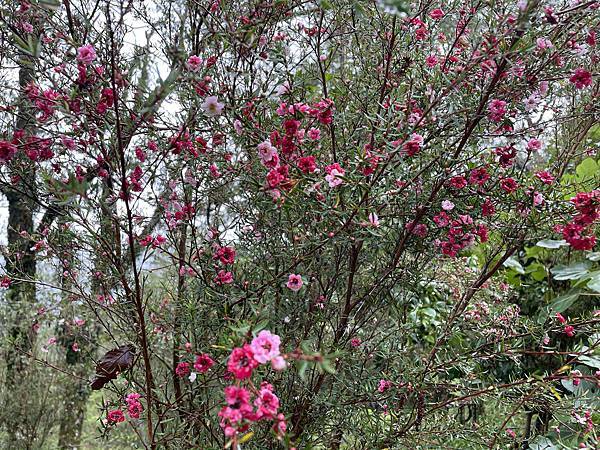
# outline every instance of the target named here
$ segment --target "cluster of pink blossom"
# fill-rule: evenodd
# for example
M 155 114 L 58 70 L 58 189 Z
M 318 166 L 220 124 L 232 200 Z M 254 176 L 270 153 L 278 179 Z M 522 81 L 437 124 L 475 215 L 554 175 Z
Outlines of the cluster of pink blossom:
M 139 419 L 141 414 L 143 410 L 143 407 L 139 400 L 141 397 L 141 395 L 137 393 L 131 393 L 126 396 L 127 409 L 129 416 L 133 419 Z
M 596 244 L 596 238 L 593 232 L 592 228 L 594 224 L 600 217 L 600 190 L 594 190 L 590 192 L 584 192 L 578 193 L 571 201 L 579 213 L 568 224 L 557 227 L 557 231 L 562 232 L 563 238 L 576 250 L 592 250 Z
M 585 426 L 584 433 L 588 433 L 592 432 L 594 428 L 594 424 L 592 416 L 592 410 L 586 410 L 582 416 L 575 411 L 572 412 L 572 415 L 576 422 L 581 425 Z M 586 445 L 580 448 L 588 448 Z
M 131 393 L 126 396 L 127 410 L 128 415 L 133 419 L 139 419 L 143 411 L 143 407 L 140 401 L 141 395 L 137 393 Z M 125 415 L 121 409 L 108 410 L 106 422 L 107 420 L 107 424 L 114 425 L 125 421 Z
M 266 330 L 263 330 L 252 340 L 251 344 L 246 344 L 242 347 L 234 348 L 229 358 L 227 366 L 229 372 L 231 372 L 236 379 L 241 380 L 247 379 L 251 376 L 254 369 L 260 364 L 265 364 L 270 362 L 274 370 L 283 370 L 286 366 L 285 360 L 280 354 L 279 345 L 280 347 L 280 338 Z
M 245 431 L 254 422 L 265 420 L 274 420 L 273 428 L 279 437 L 284 434 L 287 426 L 283 414 L 278 413 L 279 399 L 273 392 L 273 386 L 263 381 L 257 391 L 250 382 L 248 388 L 233 385 L 225 388 L 225 398 L 226 404 L 219 413 L 221 424 L 226 436 L 233 437 L 239 433 Z M 280 353 L 280 338 L 269 331 L 263 329 L 250 343 L 233 349 L 227 364 L 227 369 L 239 383 L 251 377 L 255 368 L 262 364 L 270 363 L 274 370 L 283 370 L 286 366 L 286 361 Z M 252 394 L 255 398 L 253 404 L 256 409 L 255 411 L 250 400 Z
M 194 370 L 199 373 L 206 373 L 214 364 L 213 359 L 207 353 L 203 353 L 196 356 L 193 366 Z M 188 362 L 184 361 L 180 361 L 175 368 L 175 372 L 178 377 L 181 378 L 191 375 L 190 381 L 194 381 L 196 373 L 191 374 L 191 369 L 192 365 Z
M 258 390 L 252 388 L 252 393 L 248 388 L 231 385 L 224 389 L 226 406 L 222 408 L 218 414 L 221 419 L 220 425 L 223 429 L 226 436 L 231 438 L 247 430 L 252 423 L 263 421 L 273 421 L 273 429 L 280 439 L 287 430 L 287 425 L 284 414 L 278 412 L 280 404 L 279 399 L 273 392 L 273 386 L 266 382 L 262 382 Z M 255 400 L 251 402 L 252 394 Z
M 322 125 L 330 125 L 333 120 L 333 102 L 329 99 L 324 99 L 311 105 L 299 102 L 289 106 L 283 101 L 278 107 L 277 114 L 283 118 L 281 125 L 283 131 L 274 130 L 268 139 L 257 145 L 257 151 L 261 164 L 270 170 L 266 176 L 266 186 L 275 200 L 281 197 L 281 190 L 286 191 L 292 188 L 295 183 L 290 177 L 290 164 L 305 174 L 317 172 L 316 156 L 309 154 L 311 142 L 317 145 L 321 137 L 321 130 L 313 126 L 315 121 Z M 341 177 L 346 172 L 336 163 L 327 167 L 326 180 L 332 188 L 342 183 Z M 302 127 L 304 121 L 307 127 Z
M 23 130 L 16 130 L 11 141 L 0 141 L 0 165 L 6 164 L 14 158 L 18 151 L 22 151 L 31 161 L 38 162 L 50 160 L 55 155 L 51 148 L 53 142 L 49 139 L 32 136 L 27 136 Z M 53 166 L 53 170 L 57 170 L 57 166 Z
M 235 260 L 235 249 L 231 247 L 223 246 L 223 247 L 216 245 L 215 247 L 215 251 L 213 255 L 213 259 L 218 261 L 223 265 L 232 265 Z M 219 269 L 217 266 L 217 273 L 214 279 L 215 284 L 220 285 L 230 284 L 233 283 L 233 276 L 232 272 L 224 269 Z
M 157 248 L 161 246 L 166 240 L 165 236 L 159 235 L 158 234 L 155 238 L 151 235 L 147 235 L 147 236 L 139 241 L 140 245 L 144 247 L 152 246 L 153 248 Z
M 462 214 L 458 214 L 456 218 L 452 218 L 446 211 L 441 211 L 438 215 L 434 216 L 433 220 L 439 228 L 443 228 L 447 229 L 447 235 L 445 240 L 438 240 L 437 242 L 443 254 L 452 257 L 456 257 L 461 250 L 472 245 L 475 241 L 476 235 L 481 242 L 486 242 L 488 238 L 488 230 L 486 224 L 476 224 L 471 216 Z

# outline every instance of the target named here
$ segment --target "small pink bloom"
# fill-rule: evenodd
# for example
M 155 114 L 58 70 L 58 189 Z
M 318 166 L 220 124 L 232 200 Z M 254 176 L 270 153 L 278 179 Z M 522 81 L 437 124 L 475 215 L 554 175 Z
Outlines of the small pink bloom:
M 6 141 L 0 141 L 0 165 L 8 163 L 14 156 L 17 151 L 17 147 L 10 142 Z
M 287 363 L 285 359 L 281 356 L 277 356 L 271 360 L 271 365 L 273 369 L 273 370 L 280 371 L 284 370 L 287 366 Z
M 375 212 L 371 212 L 368 217 L 369 218 L 369 222 L 371 226 L 376 227 L 376 228 L 380 226 L 380 223 L 377 215 Z
M 250 377 L 254 369 L 258 366 L 258 362 L 254 359 L 254 355 L 251 348 L 247 343 L 241 348 L 234 348 L 228 360 L 227 367 L 229 372 L 233 374 L 236 379 L 242 380 Z
M 229 284 L 233 283 L 233 276 L 231 272 L 223 270 L 219 270 L 214 280 L 217 285 L 222 285 Z
M 591 86 L 592 82 L 592 77 L 591 73 L 583 68 L 579 68 L 574 71 L 573 75 L 569 79 L 569 81 L 574 84 L 577 89 L 582 89 L 586 87 Z
M 107 415 L 107 419 L 110 424 L 114 424 L 124 422 L 125 418 L 123 412 L 120 410 L 110 410 Z
M 177 366 L 175 370 L 176 375 L 181 378 L 182 378 L 186 376 L 190 373 L 190 364 L 186 362 L 180 362 Z
M 327 174 L 325 178 L 329 185 L 329 186 L 333 188 L 338 186 L 344 182 L 341 177 L 345 175 L 345 171 L 337 162 L 326 167 L 325 170 Z
M 455 205 L 452 201 L 448 200 L 443 200 L 441 204 L 442 209 L 446 211 L 451 211 L 453 208 L 454 210 Z
M 286 286 L 291 290 L 295 292 L 299 291 L 302 287 L 303 285 L 303 281 L 301 276 L 296 274 L 290 274 L 287 281 Z
M 203 353 L 204 354 L 197 355 L 194 364 L 194 369 L 199 372 L 202 373 L 206 373 L 214 364 L 214 362 L 211 357 L 207 354 Z
M 203 62 L 202 58 L 196 55 L 193 55 L 188 58 L 186 65 L 188 69 L 189 70 L 193 72 L 197 72 L 201 69 Z
M 224 108 L 224 104 L 219 102 L 217 96 L 210 96 L 205 99 L 205 101 L 200 105 L 205 114 L 212 117 L 217 116 L 221 114 Z
M 504 117 L 507 112 L 507 103 L 504 101 L 495 99 L 490 102 L 488 107 L 489 115 L 490 120 L 494 122 L 498 122 L 502 121 Z
M 527 149 L 531 151 L 539 151 L 542 147 L 542 143 L 540 140 L 536 139 L 530 139 L 527 144 Z
M 383 393 L 392 387 L 392 382 L 388 380 L 381 379 L 379 382 L 378 387 L 378 392 Z
M 251 341 L 250 347 L 254 354 L 254 358 L 259 364 L 264 364 L 279 356 L 280 337 L 271 333 L 269 330 L 263 330 Z
M 432 10 L 429 15 L 432 19 L 437 20 L 438 20 L 444 17 L 444 11 L 439 8 L 435 8 L 437 9 Z
M 77 60 L 83 64 L 88 65 L 92 63 L 97 57 L 95 49 L 92 45 L 88 44 L 78 48 L 77 53 Z

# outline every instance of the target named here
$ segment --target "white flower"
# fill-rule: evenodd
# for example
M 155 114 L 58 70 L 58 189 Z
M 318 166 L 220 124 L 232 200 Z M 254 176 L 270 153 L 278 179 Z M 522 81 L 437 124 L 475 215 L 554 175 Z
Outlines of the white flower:
M 189 381 L 193 383 L 196 380 L 197 376 L 196 372 L 191 372 L 188 379 L 189 379 Z

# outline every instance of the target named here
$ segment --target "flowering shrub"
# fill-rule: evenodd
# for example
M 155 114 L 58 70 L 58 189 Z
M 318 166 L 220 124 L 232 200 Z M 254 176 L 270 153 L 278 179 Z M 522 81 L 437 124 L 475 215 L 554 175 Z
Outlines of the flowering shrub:
M 0 145 L 0 185 L 7 203 L 7 231 L 2 272 L 2 439 L 7 448 L 80 447 L 87 403 L 97 407 L 106 446 L 119 440 L 149 448 L 525 448 L 595 446 L 599 375 L 598 299 L 600 271 L 596 237 L 600 220 L 598 98 L 597 2 L 434 3 L 297 1 L 98 2 L 48 1 L 2 2 Z M 102 389 L 102 401 L 89 393 Z

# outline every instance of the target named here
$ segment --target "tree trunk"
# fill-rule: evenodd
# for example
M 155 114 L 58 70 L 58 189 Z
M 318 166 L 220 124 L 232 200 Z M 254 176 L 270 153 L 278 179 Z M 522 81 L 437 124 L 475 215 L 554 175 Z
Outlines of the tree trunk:
M 36 275 L 36 263 L 31 236 L 34 231 L 35 170 L 21 150 L 9 164 L 8 170 L 13 178 L 13 184 L 2 189 L 8 201 L 8 225 L 7 229 L 9 254 L 6 258 L 5 270 L 12 278 L 16 278 L 6 292 L 5 299 L 6 317 L 9 340 L 5 349 L 6 371 L 5 397 L 3 403 L 3 415 L 8 438 L 7 448 L 30 448 L 35 437 L 35 428 L 28 425 L 32 414 L 23 405 L 27 404 L 33 390 L 22 385 L 28 368 L 30 355 L 34 347 L 35 337 L 36 289 L 33 281 Z M 34 135 L 36 130 L 35 118 L 27 104 L 23 95 L 18 109 L 15 130 L 23 130 L 28 137 Z M 24 55 L 19 59 L 19 84 L 22 91 L 34 78 L 34 58 Z

